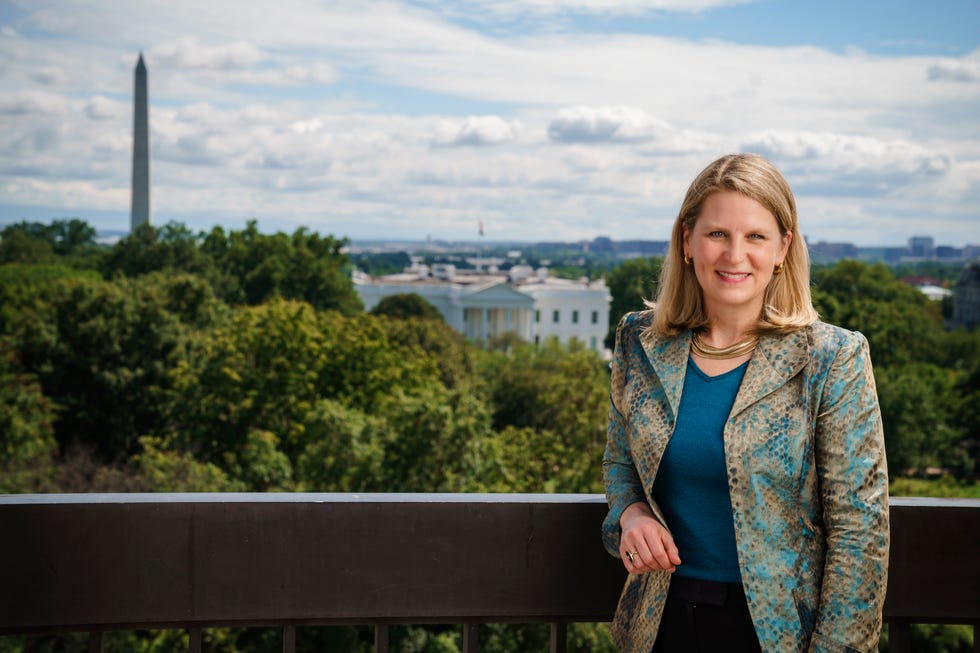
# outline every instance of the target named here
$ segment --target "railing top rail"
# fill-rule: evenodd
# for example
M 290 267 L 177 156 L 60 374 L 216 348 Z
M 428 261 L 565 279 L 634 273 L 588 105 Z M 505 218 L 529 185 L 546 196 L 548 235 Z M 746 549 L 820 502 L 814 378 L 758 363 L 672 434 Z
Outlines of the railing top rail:
M 0 505 L 92 504 L 139 503 L 390 503 L 464 503 L 468 504 L 535 503 L 560 504 L 593 503 L 605 503 L 605 496 L 600 494 L 512 493 L 314 493 L 310 492 L 274 493 L 91 493 L 69 494 L 22 494 L 0 495 Z
M 980 509 L 980 498 L 951 498 L 929 497 L 896 497 L 894 496 L 889 498 L 890 505 L 894 506 L 911 507 L 930 507 L 961 508 Z
M 547 504 L 605 504 L 606 500 L 603 494 L 543 493 L 317 493 L 312 492 L 272 493 L 86 493 L 64 494 L 0 494 L 0 505 L 118 504 L 133 503 L 206 503 L 411 503 L 524 504 L 528 503 Z M 901 497 L 893 496 L 889 500 L 892 507 L 932 507 L 980 509 L 980 498 Z

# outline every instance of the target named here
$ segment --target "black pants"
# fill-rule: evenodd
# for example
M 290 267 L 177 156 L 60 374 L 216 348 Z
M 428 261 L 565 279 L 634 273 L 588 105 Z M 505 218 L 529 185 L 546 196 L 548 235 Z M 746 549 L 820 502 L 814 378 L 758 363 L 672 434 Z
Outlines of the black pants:
M 743 589 L 741 584 L 717 582 L 674 576 L 671 582 L 658 635 L 652 653 L 762 653 L 752 622 Z

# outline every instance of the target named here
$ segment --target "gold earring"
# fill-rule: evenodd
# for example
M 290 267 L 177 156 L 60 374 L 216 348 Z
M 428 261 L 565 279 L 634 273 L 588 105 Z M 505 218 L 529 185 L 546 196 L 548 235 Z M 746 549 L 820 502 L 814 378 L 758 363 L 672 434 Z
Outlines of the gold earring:
M 782 273 L 784 269 L 784 264 L 785 263 L 781 262 L 779 264 L 774 267 L 774 275 L 778 275 Z
M 683 257 L 684 263 L 687 265 L 691 265 L 693 261 L 693 259 L 688 257 L 686 254 Z

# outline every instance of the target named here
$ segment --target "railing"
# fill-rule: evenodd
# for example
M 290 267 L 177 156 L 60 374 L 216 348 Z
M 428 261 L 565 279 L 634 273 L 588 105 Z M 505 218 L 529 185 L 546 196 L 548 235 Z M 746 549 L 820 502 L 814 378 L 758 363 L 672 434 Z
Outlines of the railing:
M 374 624 L 376 652 L 387 652 L 390 624 L 463 624 L 463 650 L 476 653 L 481 622 L 551 623 L 551 652 L 564 652 L 567 623 L 600 622 L 610 620 L 626 572 L 601 547 L 598 530 L 607 506 L 599 495 L 332 494 L 93 494 L 85 495 L 0 495 L 0 634 L 88 631 L 91 651 L 100 651 L 104 631 L 152 628 L 186 628 L 190 634 L 190 652 L 201 651 L 201 629 L 231 626 L 282 626 L 284 652 L 293 653 L 297 625 Z M 893 498 L 891 503 L 892 541 L 888 594 L 885 606 L 892 653 L 910 651 L 910 623 L 957 623 L 977 625 L 980 621 L 980 500 Z

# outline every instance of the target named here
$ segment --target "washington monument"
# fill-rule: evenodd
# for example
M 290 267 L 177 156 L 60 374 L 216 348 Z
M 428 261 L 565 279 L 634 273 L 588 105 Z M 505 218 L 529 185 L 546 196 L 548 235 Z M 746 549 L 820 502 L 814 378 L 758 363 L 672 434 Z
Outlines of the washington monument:
M 149 223 L 149 150 L 147 72 L 141 52 L 135 71 L 134 98 L 134 129 L 132 179 L 131 232 L 141 225 Z

